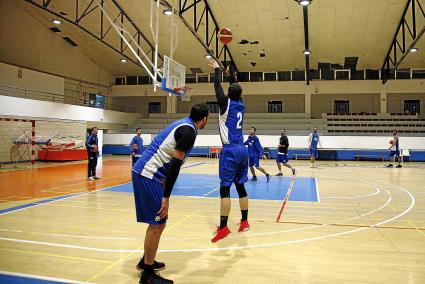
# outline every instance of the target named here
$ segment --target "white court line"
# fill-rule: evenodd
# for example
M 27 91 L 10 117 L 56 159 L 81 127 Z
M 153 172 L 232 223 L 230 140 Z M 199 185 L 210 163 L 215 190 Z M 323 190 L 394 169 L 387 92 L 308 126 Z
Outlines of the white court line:
M 41 200 L 40 200 L 37 202 L 29 203 L 35 205 L 30 206 L 15 210 L 7 211 L 9 212 L 0 213 L 0 217 L 2 215 L 4 215 L 17 212 L 31 208 L 37 207 L 40 206 L 47 204 L 53 203 L 59 201 L 66 200 L 66 199 L 78 197 L 84 195 L 90 194 L 106 189 L 106 188 L 102 188 L 93 191 L 80 193 L 78 194 L 73 194 L 70 196 L 62 198 L 59 197 L 61 197 L 69 195 L 70 194 L 61 195 L 53 197 L 50 198 L 57 198 L 57 199 L 50 201 L 38 204 L 36 203 L 41 202 L 43 201 Z M 114 186 L 117 186 L 127 184 L 128 182 L 120 184 Z M 107 187 L 108 188 L 113 186 L 111 186 Z
M 310 238 L 289 241 L 277 242 L 265 244 L 239 246 L 215 248 L 182 249 L 168 250 L 159 250 L 158 252 L 166 253 L 167 252 L 171 253 L 174 252 L 193 252 L 216 251 L 235 249 L 257 248 L 262 247 L 270 247 L 310 241 L 318 240 L 345 235 L 373 228 L 392 221 L 401 217 L 409 212 L 413 207 L 415 203 L 415 200 L 412 194 L 406 190 L 400 187 L 395 186 L 409 195 L 411 202 L 410 206 L 401 213 L 393 217 L 366 227 L 359 228 L 343 232 Z M 70 248 L 93 251 L 104 252 L 129 253 L 132 252 L 143 253 L 143 250 L 138 250 L 108 249 L 89 247 L 71 245 L 56 243 L 44 242 L 7 238 L 0 238 L 0 240 L 22 243 L 26 243 L 51 246 L 56 247 Z M 388 202 L 379 208 L 375 209 L 375 212 L 379 210 L 388 205 L 391 200 L 391 197 Z M 374 213 L 370 212 L 365 215 Z M 356 218 L 361 216 L 357 216 Z
M 322 199 L 352 199 L 368 197 L 376 195 L 378 195 L 380 192 L 381 191 L 379 187 L 373 186 L 372 186 L 375 190 L 376 191 L 370 194 L 354 196 L 323 196 Z M 369 181 L 368 183 L 370 184 Z
M 19 277 L 35 279 L 42 280 L 52 281 L 62 283 L 81 284 L 88 284 L 93 282 L 83 282 L 66 279 L 49 277 L 45 276 L 36 275 L 30 274 L 19 273 L 13 272 L 4 271 L 0 271 L 0 275 L 6 275 Z
M 318 182 L 316 177 L 314 178 L 315 182 L 316 192 L 317 200 L 319 201 L 316 201 L 320 203 L 320 198 L 318 186 Z

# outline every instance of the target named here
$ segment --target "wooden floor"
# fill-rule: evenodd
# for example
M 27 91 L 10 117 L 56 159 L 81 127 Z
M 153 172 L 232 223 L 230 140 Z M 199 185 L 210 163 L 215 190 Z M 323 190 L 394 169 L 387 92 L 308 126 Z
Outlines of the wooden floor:
M 378 162 L 321 162 L 318 169 L 309 169 L 307 161 L 295 161 L 298 177 L 317 177 L 320 202 L 288 202 L 280 224 L 274 221 L 280 208 L 281 201 L 251 200 L 249 212 L 252 230 L 242 234 L 237 233 L 237 224 L 240 217 L 237 200 L 233 201 L 230 222 L 232 236 L 216 244 L 209 243 L 218 220 L 219 199 L 172 196 L 169 222 L 161 242 L 157 259 L 166 262 L 168 268 L 160 274 L 181 283 L 425 283 L 425 164 L 411 163 L 400 169 L 388 169 Z M 0 173 L 0 252 L 0 270 L 19 273 L 96 283 L 138 283 L 140 275 L 135 266 L 142 253 L 146 225 L 136 223 L 132 193 L 103 191 L 101 189 L 130 181 L 130 163 L 128 157 L 105 158 L 98 169 L 101 180 L 94 182 L 86 181 L 86 167 L 84 163 L 63 164 L 29 170 Z M 192 158 L 185 164 L 195 166 L 182 169 L 182 173 L 218 174 L 218 161 Z M 265 168 L 275 175 L 276 169 L 273 161 L 264 161 Z M 35 202 L 32 207 L 15 207 Z M 58 196 L 66 196 L 61 199 L 50 199 Z M 6 208 L 22 209 L 12 211 Z M 47 199 L 52 202 L 41 203 Z

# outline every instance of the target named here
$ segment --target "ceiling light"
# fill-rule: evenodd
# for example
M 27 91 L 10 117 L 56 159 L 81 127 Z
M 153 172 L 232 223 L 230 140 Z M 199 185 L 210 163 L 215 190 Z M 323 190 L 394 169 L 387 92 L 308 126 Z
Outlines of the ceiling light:
M 127 61 L 127 59 L 123 58 L 121 59 L 120 60 L 121 63 L 126 63 Z
M 303 53 L 306 55 L 310 55 L 311 53 L 311 51 L 307 50 L 306 49 Z
M 62 21 L 58 19 L 54 19 L 50 21 L 53 22 L 51 23 L 58 25 L 62 24 Z
M 301 0 L 297 2 L 299 3 L 299 4 L 303 6 L 307 6 L 311 4 L 311 0 Z
M 208 53 L 208 54 L 205 55 L 206 60 L 207 59 L 211 59 L 212 57 L 212 55 Z
M 418 50 L 418 48 L 414 47 L 412 48 L 411 49 L 410 47 L 409 52 L 414 53 L 416 53 Z
M 173 11 L 169 8 L 163 11 L 164 16 L 165 15 L 169 16 L 173 14 Z

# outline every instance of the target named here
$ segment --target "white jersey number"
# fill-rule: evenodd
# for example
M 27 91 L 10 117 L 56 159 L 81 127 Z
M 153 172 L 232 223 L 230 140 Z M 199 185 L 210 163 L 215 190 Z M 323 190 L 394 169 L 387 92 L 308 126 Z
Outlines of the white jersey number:
M 238 120 L 237 125 L 237 129 L 241 129 L 242 128 L 241 124 L 243 119 L 242 113 L 240 112 L 237 113 Z

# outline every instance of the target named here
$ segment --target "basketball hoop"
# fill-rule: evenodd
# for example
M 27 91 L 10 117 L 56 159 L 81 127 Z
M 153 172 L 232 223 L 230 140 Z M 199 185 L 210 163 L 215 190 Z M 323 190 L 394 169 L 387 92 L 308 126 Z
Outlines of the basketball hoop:
M 181 97 L 185 96 L 190 95 L 191 91 L 192 93 L 193 88 L 189 87 L 185 87 L 187 86 L 183 87 L 177 87 L 173 89 L 176 95 L 179 96 L 183 96 Z

